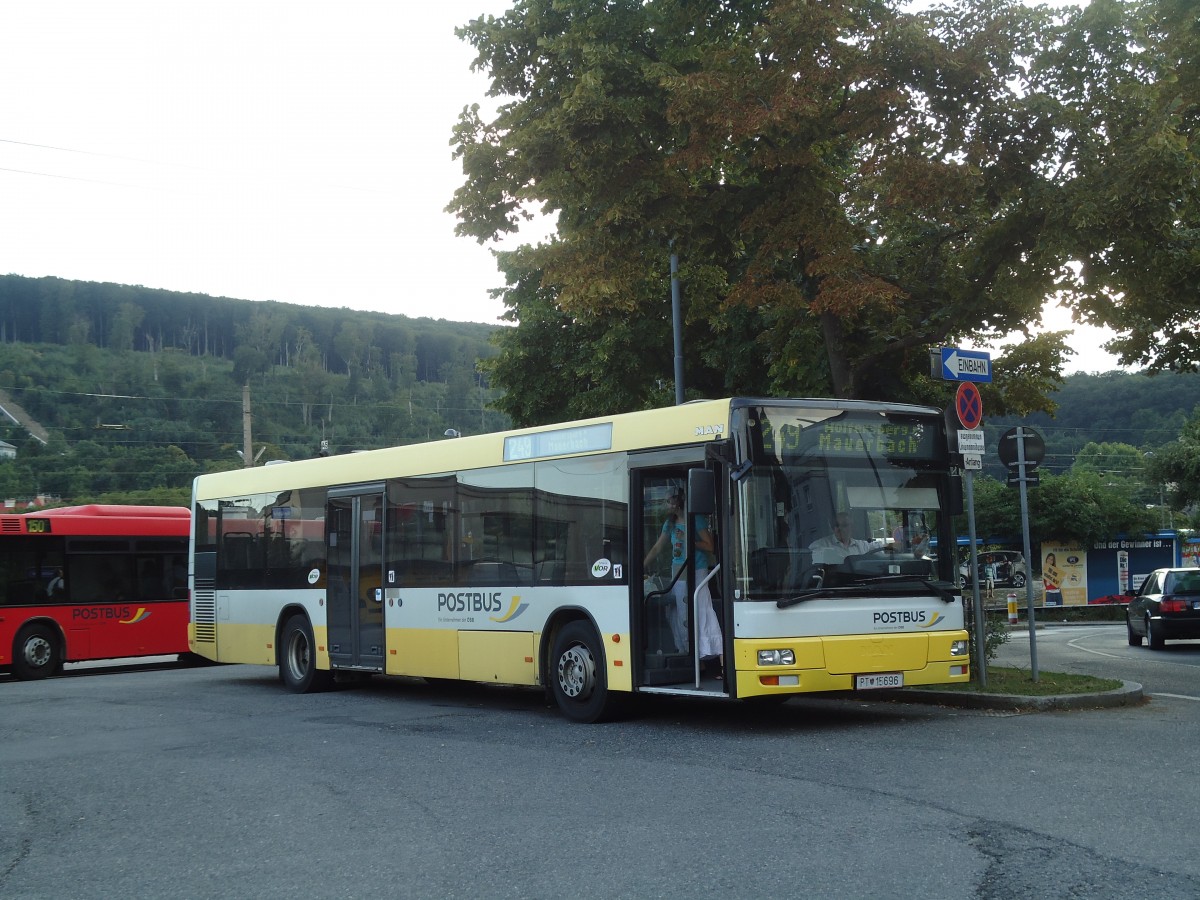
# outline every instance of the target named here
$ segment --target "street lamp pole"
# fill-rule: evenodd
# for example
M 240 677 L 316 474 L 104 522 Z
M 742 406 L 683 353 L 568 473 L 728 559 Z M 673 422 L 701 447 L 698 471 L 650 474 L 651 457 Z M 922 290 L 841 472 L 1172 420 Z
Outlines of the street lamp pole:
M 673 240 L 670 258 L 670 275 L 674 356 L 675 400 L 676 405 L 682 405 L 685 400 L 682 334 L 682 319 L 680 289 L 678 274 L 678 254 L 673 250 Z

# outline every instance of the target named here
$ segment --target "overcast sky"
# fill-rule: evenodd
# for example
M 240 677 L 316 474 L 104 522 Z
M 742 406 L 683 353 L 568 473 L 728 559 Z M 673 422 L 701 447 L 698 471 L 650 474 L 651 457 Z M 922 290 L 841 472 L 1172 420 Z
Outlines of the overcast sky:
M 449 147 L 450 132 L 463 105 L 485 101 L 486 78 L 468 71 L 473 54 L 452 30 L 481 14 L 500 14 L 509 0 L 337 0 L 200 0 L 2 0 L 0 18 L 0 272 L 128 284 L 215 295 L 494 323 L 504 310 L 487 292 L 503 283 L 487 248 L 453 234 L 455 219 L 443 211 L 463 177 Z M 1080 335 L 1072 371 L 1105 370 L 1113 366 L 1094 335 Z

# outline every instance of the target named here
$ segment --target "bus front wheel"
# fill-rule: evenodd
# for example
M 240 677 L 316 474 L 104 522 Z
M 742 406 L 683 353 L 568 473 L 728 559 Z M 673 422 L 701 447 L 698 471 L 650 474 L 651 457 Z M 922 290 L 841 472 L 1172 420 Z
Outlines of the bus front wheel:
M 59 670 L 63 662 L 62 649 L 58 636 L 50 626 L 35 623 L 27 626 L 18 633 L 14 646 L 12 672 L 19 680 L 34 680 L 43 679 Z
M 594 629 L 587 622 L 575 621 L 564 626 L 555 639 L 552 651 L 550 684 L 553 697 L 560 710 L 570 719 L 580 722 L 599 722 L 611 713 L 612 699 L 607 687 L 606 664 L 600 640 Z
M 332 672 L 319 670 L 316 665 L 316 646 L 311 626 L 306 616 L 297 614 L 288 619 L 281 633 L 281 649 L 279 659 L 280 680 L 294 693 L 311 693 L 326 690 L 333 684 Z

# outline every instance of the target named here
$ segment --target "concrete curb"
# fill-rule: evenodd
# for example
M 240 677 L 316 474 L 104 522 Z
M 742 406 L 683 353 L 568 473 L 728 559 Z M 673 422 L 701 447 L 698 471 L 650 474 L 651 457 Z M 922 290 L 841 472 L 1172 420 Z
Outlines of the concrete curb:
M 1024 711 L 1074 710 L 1133 706 L 1142 703 L 1144 696 L 1142 684 L 1124 681 L 1121 688 L 1100 693 L 1039 696 L 942 691 L 911 688 L 880 692 L 872 696 L 878 699 L 900 702 L 950 706 L 973 709 Z

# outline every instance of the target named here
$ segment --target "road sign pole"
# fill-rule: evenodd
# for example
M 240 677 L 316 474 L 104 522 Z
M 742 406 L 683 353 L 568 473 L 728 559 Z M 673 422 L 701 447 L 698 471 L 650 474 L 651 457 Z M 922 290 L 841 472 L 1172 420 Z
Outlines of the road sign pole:
M 975 657 L 974 664 L 978 682 L 981 688 L 987 688 L 986 653 L 986 622 L 979 585 L 977 552 L 973 482 L 973 472 L 967 469 L 964 473 L 964 482 L 967 504 L 967 515 L 970 546 L 970 571 L 974 577 L 968 577 L 973 589 L 973 602 L 975 642 Z
M 974 646 L 975 650 L 973 664 L 980 687 L 987 688 L 986 655 L 986 619 L 981 597 L 978 572 L 973 481 L 973 468 L 979 467 L 984 449 L 984 434 L 978 427 L 982 424 L 983 406 L 978 389 L 972 382 L 962 382 L 957 389 L 954 404 L 956 414 L 964 430 L 959 430 L 955 447 L 962 457 L 969 538 L 970 582 L 973 594 Z M 988 371 L 986 380 L 990 380 L 990 364 L 987 354 L 973 354 L 982 358 L 982 367 Z M 956 358 L 959 351 L 943 351 L 943 357 Z
M 1025 558 L 1027 562 L 1032 560 L 1027 492 L 1025 446 L 1025 429 L 1017 425 L 1016 432 L 1017 466 L 1020 480 L 1019 485 L 1020 506 Z M 1036 628 L 1032 578 L 1026 577 L 1027 609 L 1031 663 L 1031 678 L 1034 683 L 1039 682 L 1039 676 L 1036 647 Z

